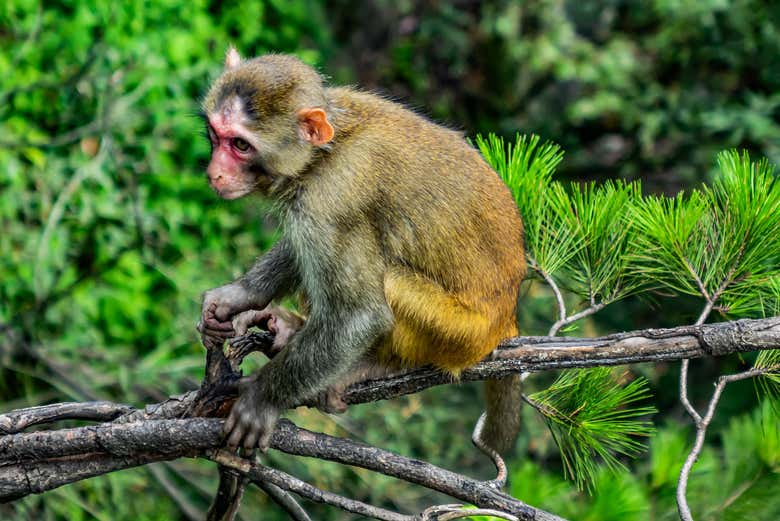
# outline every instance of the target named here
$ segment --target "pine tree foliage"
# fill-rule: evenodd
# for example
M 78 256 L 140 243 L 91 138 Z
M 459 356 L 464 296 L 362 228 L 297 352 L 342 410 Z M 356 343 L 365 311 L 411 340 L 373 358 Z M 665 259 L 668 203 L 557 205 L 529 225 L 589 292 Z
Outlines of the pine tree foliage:
M 624 467 L 617 456 L 622 455 L 634 456 L 642 451 L 643 445 L 635 438 L 649 436 L 653 431 L 652 425 L 644 418 L 655 412 L 654 407 L 635 405 L 651 397 L 644 378 L 636 378 L 624 386 L 609 367 L 599 367 L 591 370 L 564 372 L 548 389 L 532 394 L 530 399 L 536 409 L 542 412 L 560 450 L 566 475 L 575 481 L 580 488 L 591 485 L 602 462 L 609 468 L 615 470 Z
M 710 309 L 736 316 L 766 316 L 780 314 L 780 184 L 767 160 L 752 162 L 746 152 L 724 151 L 716 157 L 720 174 L 711 185 L 672 197 L 642 195 L 640 183 L 612 182 L 563 185 L 552 177 L 563 156 L 557 144 L 541 143 L 537 136 L 518 136 L 514 145 L 492 135 L 477 138 L 475 144 L 511 190 L 526 224 L 526 250 L 529 266 L 548 283 L 581 300 L 594 311 L 631 294 L 655 289 L 702 298 L 708 314 Z M 645 419 L 654 409 L 637 403 L 649 398 L 646 382 L 640 378 L 620 386 L 610 369 L 600 368 L 563 373 L 549 388 L 527 398 L 543 416 L 561 452 L 565 473 L 581 488 L 591 488 L 601 465 L 613 470 L 621 467 L 621 456 L 637 454 L 643 447 L 639 438 L 651 435 L 652 425 Z M 780 350 L 761 352 L 754 367 L 773 369 L 757 381 L 766 393 L 780 396 Z
M 508 185 L 522 214 L 526 228 L 526 246 L 529 264 L 532 268 L 553 278 L 556 282 L 591 305 L 611 303 L 632 293 L 641 287 L 640 279 L 627 276 L 636 246 L 630 210 L 633 203 L 641 194 L 640 184 L 614 181 L 581 185 L 573 183 L 568 186 L 552 180 L 553 172 L 562 159 L 562 153 L 557 145 L 548 142 L 541 144 L 538 136 L 518 136 L 514 146 L 491 134 L 487 138 L 477 137 L 476 144 L 486 159 Z
M 550 191 L 550 205 L 562 224 L 562 233 L 574 239 L 574 243 L 580 245 L 564 265 L 562 284 L 575 294 L 585 299 L 592 305 L 598 302 L 607 304 L 629 295 L 640 287 L 636 278 L 628 277 L 634 244 L 634 227 L 630 217 L 630 204 L 642 193 L 639 183 L 625 183 L 621 181 L 608 181 L 601 184 L 590 183 L 583 185 L 571 184 L 567 191 L 561 183 L 553 184 Z
M 748 154 L 730 150 L 718 154 L 719 177 L 709 186 L 705 186 L 687 196 L 681 194 L 672 199 L 661 196 L 651 196 L 638 201 L 633 214 L 639 231 L 635 236 L 639 253 L 636 258 L 636 276 L 678 293 L 700 296 L 718 305 L 718 309 L 735 316 L 762 315 L 775 307 L 779 274 L 780 246 L 780 186 L 768 161 L 751 162 Z
M 510 189 L 522 216 L 525 229 L 525 245 L 531 264 L 548 273 L 555 273 L 575 255 L 580 247 L 573 235 L 567 232 L 566 226 L 559 213 L 549 204 L 553 173 L 563 157 L 563 153 L 558 145 L 549 142 L 541 143 L 538 136 L 518 135 L 514 144 L 505 142 L 503 138 L 490 134 L 486 139 L 478 135 L 475 140 L 477 146 L 487 161 L 498 173 Z

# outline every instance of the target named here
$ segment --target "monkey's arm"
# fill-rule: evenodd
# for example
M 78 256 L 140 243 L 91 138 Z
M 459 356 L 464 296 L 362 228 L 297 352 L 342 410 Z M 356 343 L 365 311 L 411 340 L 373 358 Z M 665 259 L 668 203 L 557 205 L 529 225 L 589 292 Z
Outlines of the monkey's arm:
M 389 331 L 391 322 L 390 311 L 386 306 L 372 306 L 358 311 L 340 312 L 336 310 L 328 316 L 312 316 L 284 349 L 253 376 L 244 380 L 241 385 L 240 394 L 225 425 L 225 431 L 228 436 L 228 446 L 258 447 L 263 451 L 267 449 L 276 422 L 281 411 L 302 400 L 324 390 L 329 383 L 349 369 L 376 341 L 381 335 Z
M 389 332 L 392 326 L 392 313 L 384 298 L 382 266 L 372 266 L 367 256 L 343 254 L 337 266 L 323 259 L 320 268 L 328 272 L 322 277 L 329 282 L 329 287 L 314 292 L 318 298 L 312 299 L 311 314 L 303 326 L 291 339 L 287 347 L 251 377 L 242 382 L 239 396 L 225 425 L 229 445 L 238 446 L 267 448 L 277 419 L 281 411 L 326 389 L 328 385 L 344 373 L 374 345 L 381 336 Z
M 283 237 L 241 277 L 236 281 L 247 293 L 253 296 L 259 308 L 265 307 L 270 301 L 285 295 L 298 283 L 298 275 L 292 251 L 286 239 Z
M 236 336 L 231 319 L 237 314 L 250 309 L 263 309 L 275 298 L 282 296 L 291 290 L 299 281 L 293 255 L 286 240 L 282 238 L 241 277 L 232 283 L 205 292 L 203 297 L 201 321 L 199 327 L 205 347 L 212 348 L 220 346 L 225 338 Z

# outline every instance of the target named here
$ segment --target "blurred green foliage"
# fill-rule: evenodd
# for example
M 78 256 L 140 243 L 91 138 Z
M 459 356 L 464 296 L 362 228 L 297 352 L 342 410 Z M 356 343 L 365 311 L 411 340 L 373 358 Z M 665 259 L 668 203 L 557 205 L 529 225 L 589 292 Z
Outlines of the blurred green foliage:
M 687 322 L 700 303 L 677 298 L 673 311 L 663 311 L 667 296 L 657 297 L 655 309 L 627 295 L 637 287 L 614 268 L 614 243 L 628 249 L 626 228 L 607 227 L 602 216 L 623 211 L 633 185 L 556 186 L 547 206 L 535 206 L 555 169 L 568 178 L 644 177 L 646 186 L 673 191 L 716 170 L 715 152 L 738 145 L 780 163 L 780 9 L 758 0 L 692 2 L 655 0 L 640 8 L 627 1 L 437 2 L 334 0 L 231 2 L 61 1 L 6 0 L 0 10 L 0 410 L 57 401 L 102 398 L 142 405 L 195 387 L 201 376 L 204 355 L 194 331 L 201 292 L 235 277 L 275 240 L 276 227 L 259 200 L 222 203 L 210 191 L 202 173 L 209 149 L 197 115 L 199 98 L 218 71 L 228 42 L 245 53 L 294 52 L 341 82 L 377 88 L 470 133 L 534 132 L 562 144 L 567 154 L 562 163 L 557 147 L 546 148 L 542 181 L 523 206 L 532 240 L 549 247 L 543 268 L 561 277 L 569 304 L 578 305 L 594 296 L 583 282 L 595 274 L 603 283 L 594 294 L 602 302 L 622 301 L 577 326 L 583 334 Z M 675 373 L 661 365 L 633 367 L 655 387 L 663 425 L 651 442 L 650 455 L 613 474 L 598 469 L 590 498 L 562 479 L 563 464 L 544 419 L 524 409 L 525 425 L 512 466 L 512 494 L 572 519 L 673 519 L 675 478 L 690 441 L 674 395 Z M 691 507 L 706 519 L 777 519 L 780 500 L 776 415 L 757 403 L 749 385 L 729 387 L 690 485 Z M 296 411 L 294 420 L 311 428 L 346 435 L 488 479 L 492 468 L 466 442 L 480 407 L 476 385 L 435 389 L 391 402 L 353 407 L 345 417 L 330 418 L 313 411 Z M 185 519 L 208 505 L 217 475 L 212 465 L 181 461 L 114 474 L 65 487 L 0 508 L 2 518 L 54 520 L 123 519 L 154 520 Z M 270 454 L 269 461 L 319 486 L 382 505 L 413 511 L 446 499 L 368 472 Z M 541 283 L 531 282 L 523 298 L 522 326 L 528 333 L 544 333 L 553 321 L 553 297 Z M 780 300 L 780 282 L 769 280 L 756 300 L 748 283 L 729 294 L 729 304 L 762 315 Z M 284 519 L 260 492 L 245 497 L 242 518 Z M 698 380 L 740 366 L 740 359 L 707 364 Z M 572 205 L 599 210 L 586 221 L 566 219 Z M 311 506 L 314 519 L 344 519 L 338 510 Z M 598 234 L 602 241 L 575 246 L 577 234 Z M 530 384 L 544 389 L 554 376 L 541 375 Z M 760 226 L 742 213 L 739 226 Z M 688 198 L 685 211 L 695 212 L 696 202 Z M 706 399 L 711 388 L 704 383 L 699 399 Z M 547 235 L 551 224 L 566 233 Z
M 470 133 L 494 132 L 509 138 L 519 130 L 557 141 L 568 153 L 560 171 L 567 177 L 598 178 L 605 176 L 643 177 L 654 188 L 675 191 L 686 182 L 703 179 L 712 169 L 712 158 L 720 149 L 742 147 L 780 164 L 780 6 L 760 0 L 650 0 L 640 3 L 623 0 L 578 1 L 574 0 L 532 0 L 438 1 L 426 2 L 383 0 L 364 2 L 337 0 L 330 2 L 329 16 L 339 45 L 334 62 L 343 66 L 335 77 L 347 81 L 356 73 L 361 85 L 383 89 Z

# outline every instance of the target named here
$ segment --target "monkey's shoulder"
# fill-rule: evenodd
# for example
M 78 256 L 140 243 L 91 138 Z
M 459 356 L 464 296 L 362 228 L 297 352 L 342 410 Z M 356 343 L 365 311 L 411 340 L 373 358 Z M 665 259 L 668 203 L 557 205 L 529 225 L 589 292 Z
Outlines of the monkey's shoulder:
M 439 142 L 444 139 L 448 144 L 459 143 L 466 144 L 462 133 L 435 122 L 418 112 L 398 101 L 390 99 L 379 94 L 355 89 L 351 87 L 334 87 L 327 90 L 333 105 L 334 114 L 337 124 L 341 123 L 349 135 L 356 135 L 363 139 L 374 137 L 384 143 L 396 141 L 412 146 L 426 146 L 425 139 L 432 138 Z

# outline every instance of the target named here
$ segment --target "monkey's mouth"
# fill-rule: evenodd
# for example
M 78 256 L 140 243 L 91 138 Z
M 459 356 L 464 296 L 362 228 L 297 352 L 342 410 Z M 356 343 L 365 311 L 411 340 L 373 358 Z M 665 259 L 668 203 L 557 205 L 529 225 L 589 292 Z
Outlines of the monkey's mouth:
M 215 187 L 212 184 L 212 189 L 216 192 L 219 197 L 225 200 L 232 200 L 237 199 L 246 195 L 253 190 L 250 188 L 222 189 Z

